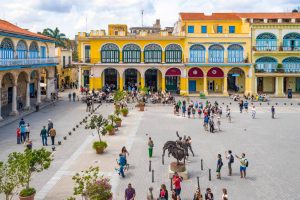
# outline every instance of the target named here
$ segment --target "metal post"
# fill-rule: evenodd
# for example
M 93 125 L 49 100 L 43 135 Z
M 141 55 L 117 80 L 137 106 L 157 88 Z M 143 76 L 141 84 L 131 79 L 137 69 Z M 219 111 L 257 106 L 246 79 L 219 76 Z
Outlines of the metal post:
M 170 188 L 172 192 L 173 189 L 172 178 L 170 178 Z
M 154 170 L 152 170 L 152 183 L 154 183 Z
M 200 187 L 199 176 L 197 176 L 197 181 L 198 189 L 200 192 Z
M 162 156 L 162 163 L 164 166 L 164 156 Z
M 209 181 L 211 181 L 211 169 L 209 169 Z
M 203 159 L 201 159 L 201 169 L 203 172 Z
M 149 172 L 151 172 L 151 159 L 149 162 Z

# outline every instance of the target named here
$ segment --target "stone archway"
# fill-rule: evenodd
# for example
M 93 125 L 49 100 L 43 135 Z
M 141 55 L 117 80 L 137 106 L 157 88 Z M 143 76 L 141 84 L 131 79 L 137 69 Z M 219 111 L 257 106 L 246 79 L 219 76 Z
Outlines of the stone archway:
M 24 109 L 29 107 L 30 100 L 29 102 L 29 78 L 27 73 L 23 71 L 19 73 L 17 80 L 17 109 L 20 110 Z
M 218 93 L 222 93 L 224 88 L 224 83 L 223 78 L 224 80 L 224 74 L 223 70 L 217 67 L 212 67 L 207 73 L 207 77 L 208 85 L 207 83 L 208 88 L 208 92 Z
M 199 68 L 198 67 L 194 67 L 188 70 L 188 89 L 189 93 L 193 93 L 197 92 L 204 91 L 204 84 L 203 79 L 204 75 L 203 71 Z
M 181 70 L 177 68 L 170 68 L 166 71 L 165 75 L 165 79 L 166 83 L 165 82 L 166 87 L 166 91 L 175 92 L 177 92 L 180 88 L 180 82 Z
M 246 78 L 244 70 L 241 69 L 237 67 L 233 67 L 235 68 L 230 69 L 227 74 L 227 90 L 230 92 L 236 92 L 243 93 L 245 92 L 246 82 Z
M 141 85 L 141 74 L 137 69 L 133 68 L 129 68 L 125 70 L 124 73 L 123 78 L 124 76 L 124 85 L 125 89 L 130 89 L 134 87 L 137 90 Z
M 0 118 L 2 118 L 1 116 L 7 116 L 11 114 L 11 115 L 15 115 L 17 114 L 16 95 L 17 97 L 16 79 L 15 75 L 12 73 L 8 72 L 4 74 L 1 81 L 1 96 L 0 103 L 1 107 L 0 111 Z
M 103 79 L 104 77 L 103 82 L 105 87 L 109 87 L 111 90 L 115 90 L 119 88 L 119 76 L 120 76 L 118 71 L 116 69 L 112 68 L 107 68 L 103 70 Z
M 150 68 L 146 70 L 144 75 L 145 77 L 145 87 L 149 88 L 151 90 L 149 91 L 155 92 L 161 89 L 161 85 L 162 73 L 159 69 L 155 68 Z

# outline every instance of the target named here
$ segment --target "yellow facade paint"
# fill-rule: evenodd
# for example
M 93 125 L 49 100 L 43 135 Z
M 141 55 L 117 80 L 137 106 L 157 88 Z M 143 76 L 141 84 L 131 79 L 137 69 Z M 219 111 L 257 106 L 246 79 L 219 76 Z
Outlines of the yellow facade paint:
M 164 91 L 166 90 L 166 85 L 165 78 L 162 78 L 161 81 L 162 87 L 161 85 L 162 91 Z
M 119 76 L 119 80 L 118 78 L 119 84 L 119 90 L 123 91 L 124 85 L 124 81 L 122 77 L 123 76 Z
M 263 92 L 273 93 L 275 90 L 275 78 L 271 77 L 264 77 L 263 80 Z
M 203 92 L 204 90 L 203 78 L 189 78 L 188 80 L 196 81 L 196 92 Z
M 140 78 L 141 88 L 144 88 L 145 86 L 145 79 L 142 77 Z
M 185 77 L 180 77 L 180 94 L 182 94 L 183 95 L 188 93 L 187 88 L 187 78 Z

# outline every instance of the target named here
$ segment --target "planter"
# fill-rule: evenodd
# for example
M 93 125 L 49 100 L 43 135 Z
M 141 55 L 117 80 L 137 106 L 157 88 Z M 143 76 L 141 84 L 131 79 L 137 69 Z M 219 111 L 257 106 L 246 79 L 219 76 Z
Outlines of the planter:
M 96 149 L 96 153 L 98 154 L 102 154 L 103 153 L 105 148 L 99 148 L 101 147 L 97 148 Z
M 139 106 L 139 111 L 144 111 L 144 107 L 146 106 Z
M 19 196 L 19 199 L 22 200 L 34 200 L 35 193 L 30 196 L 24 197 Z
M 123 118 L 124 117 L 127 117 L 128 113 L 122 113 Z
M 115 122 L 117 126 L 117 127 L 121 127 L 121 125 L 122 121 L 117 121 Z
M 114 129 L 110 131 L 108 131 L 109 135 L 115 135 L 115 129 Z
M 115 105 L 115 109 L 117 110 L 120 109 L 120 105 Z

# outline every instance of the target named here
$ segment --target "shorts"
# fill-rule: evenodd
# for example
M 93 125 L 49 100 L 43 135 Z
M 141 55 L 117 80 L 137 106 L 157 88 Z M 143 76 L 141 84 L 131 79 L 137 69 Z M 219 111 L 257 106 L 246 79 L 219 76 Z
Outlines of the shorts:
M 245 172 L 246 171 L 246 167 L 240 166 L 240 172 L 244 171 Z
M 217 168 L 216 172 L 219 173 L 221 172 L 221 168 Z

